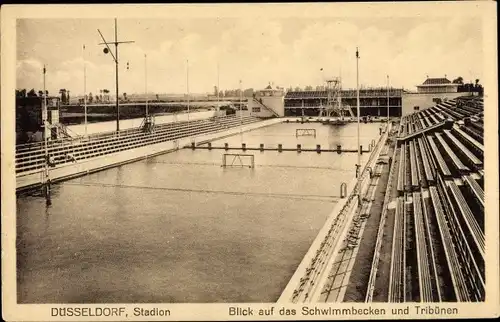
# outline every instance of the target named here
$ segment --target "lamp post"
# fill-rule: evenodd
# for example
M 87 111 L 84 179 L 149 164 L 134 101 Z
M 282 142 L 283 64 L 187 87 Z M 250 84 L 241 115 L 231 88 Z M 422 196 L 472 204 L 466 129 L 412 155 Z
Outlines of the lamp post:
M 116 127 L 117 135 L 119 132 L 119 96 L 119 82 L 118 67 L 119 63 L 118 58 L 118 45 L 125 43 L 134 43 L 134 41 L 118 41 L 117 20 L 115 17 L 115 42 L 107 42 L 102 34 L 99 29 L 97 29 L 103 41 L 103 43 L 98 44 L 107 46 L 102 50 L 106 54 L 110 53 L 115 63 L 115 72 L 116 94 Z M 113 54 L 108 44 L 115 44 L 115 54 Z

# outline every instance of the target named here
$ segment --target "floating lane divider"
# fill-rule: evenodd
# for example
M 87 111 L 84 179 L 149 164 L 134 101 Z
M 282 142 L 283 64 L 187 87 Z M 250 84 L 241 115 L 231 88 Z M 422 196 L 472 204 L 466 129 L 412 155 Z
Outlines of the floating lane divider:
M 293 148 L 284 148 L 282 144 L 278 144 L 277 147 L 267 147 L 266 148 L 264 144 L 260 144 L 259 147 L 248 147 L 245 142 L 240 146 L 231 146 L 230 147 L 228 143 L 224 143 L 224 146 L 213 146 L 210 142 L 205 145 L 200 145 L 196 146 L 194 142 L 188 148 L 195 150 L 199 149 L 206 150 L 240 150 L 247 151 L 245 150 L 256 151 L 272 151 L 285 152 L 283 151 L 292 152 L 315 152 L 319 153 L 324 152 L 349 153 L 355 153 L 359 152 L 355 149 L 343 149 L 340 145 L 335 149 L 322 149 L 320 144 L 316 145 L 316 148 L 305 148 L 300 144 Z M 361 145 L 360 147 L 362 153 L 368 153 L 372 151 L 373 147 L 367 150 L 363 150 Z

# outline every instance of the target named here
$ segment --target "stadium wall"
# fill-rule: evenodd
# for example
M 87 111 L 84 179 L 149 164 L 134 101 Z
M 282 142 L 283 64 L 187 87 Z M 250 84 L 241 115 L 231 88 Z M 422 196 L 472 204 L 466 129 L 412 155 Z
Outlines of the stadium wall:
M 404 93 L 402 97 L 402 116 L 410 114 L 416 111 L 414 107 L 418 106 L 420 110 L 426 109 L 438 104 L 437 99 L 441 99 L 443 101 L 449 100 L 461 96 L 468 95 L 468 93 L 460 92 L 456 92 L 454 93 Z

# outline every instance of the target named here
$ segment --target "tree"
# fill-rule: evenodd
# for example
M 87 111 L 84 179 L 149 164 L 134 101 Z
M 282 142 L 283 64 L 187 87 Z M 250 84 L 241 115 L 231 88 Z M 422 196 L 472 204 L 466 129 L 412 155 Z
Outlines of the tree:
M 453 80 L 452 83 L 455 84 L 463 84 L 463 77 L 459 76 L 459 77 Z
M 60 89 L 59 92 L 60 95 L 61 93 L 61 103 L 64 104 L 66 103 L 66 89 Z
M 305 91 L 312 91 L 313 89 L 313 87 L 309 85 L 305 87 Z
M 17 89 L 15 90 L 16 96 L 17 97 L 22 97 L 22 98 L 26 97 L 26 93 L 27 93 L 26 89 L 18 90 Z
M 249 89 L 245 89 L 243 92 L 243 96 L 246 97 L 252 97 L 254 92 L 254 89 L 252 88 L 247 88 Z
M 34 89 L 32 89 L 27 93 L 27 97 L 37 97 L 37 94 Z
M 91 103 L 93 102 L 93 96 L 91 92 L 88 94 L 88 102 Z
M 297 88 L 296 86 L 294 90 L 297 91 L 301 91 L 301 88 L 297 86 Z
M 123 100 L 126 101 L 127 101 L 127 94 L 125 91 L 123 94 Z
M 156 100 L 159 101 L 159 94 L 156 94 Z

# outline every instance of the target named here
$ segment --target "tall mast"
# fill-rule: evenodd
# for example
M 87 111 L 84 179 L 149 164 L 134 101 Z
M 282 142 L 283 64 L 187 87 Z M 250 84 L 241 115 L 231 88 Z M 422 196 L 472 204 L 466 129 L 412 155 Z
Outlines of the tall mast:
M 187 110 L 188 116 L 187 114 L 188 128 L 189 130 L 190 109 L 190 101 L 189 84 L 189 60 L 186 60 L 187 64 L 186 77 L 187 97 Z
M 115 71 L 116 93 L 116 128 L 117 134 L 119 131 L 119 114 L 120 116 L 119 109 L 119 85 L 118 66 L 119 62 L 118 57 L 118 44 L 128 43 L 132 43 L 135 41 L 118 41 L 117 20 L 115 17 L 115 42 L 106 42 L 102 34 L 99 29 L 97 29 L 103 41 L 100 45 L 106 45 L 104 52 L 105 54 L 110 53 L 115 63 Z M 108 44 L 115 44 L 115 54 L 113 54 Z
M 86 78 L 86 66 L 85 47 L 85 43 L 83 46 L 83 54 L 84 72 L 84 114 L 85 132 L 85 136 L 88 136 L 87 127 L 87 105 Z
M 358 205 L 360 205 L 360 193 L 359 180 L 361 173 L 360 174 L 361 169 L 361 165 L 360 156 L 361 152 L 360 141 L 360 108 L 359 87 L 359 52 L 357 47 L 356 50 L 356 70 L 357 92 L 357 143 L 358 149 L 357 147 L 358 152 L 357 157 L 357 177 L 358 187 L 357 191 L 358 195 Z
M 146 105 L 146 118 L 148 115 L 148 99 L 147 82 L 147 56 L 146 54 L 144 55 L 145 61 L 145 87 Z

